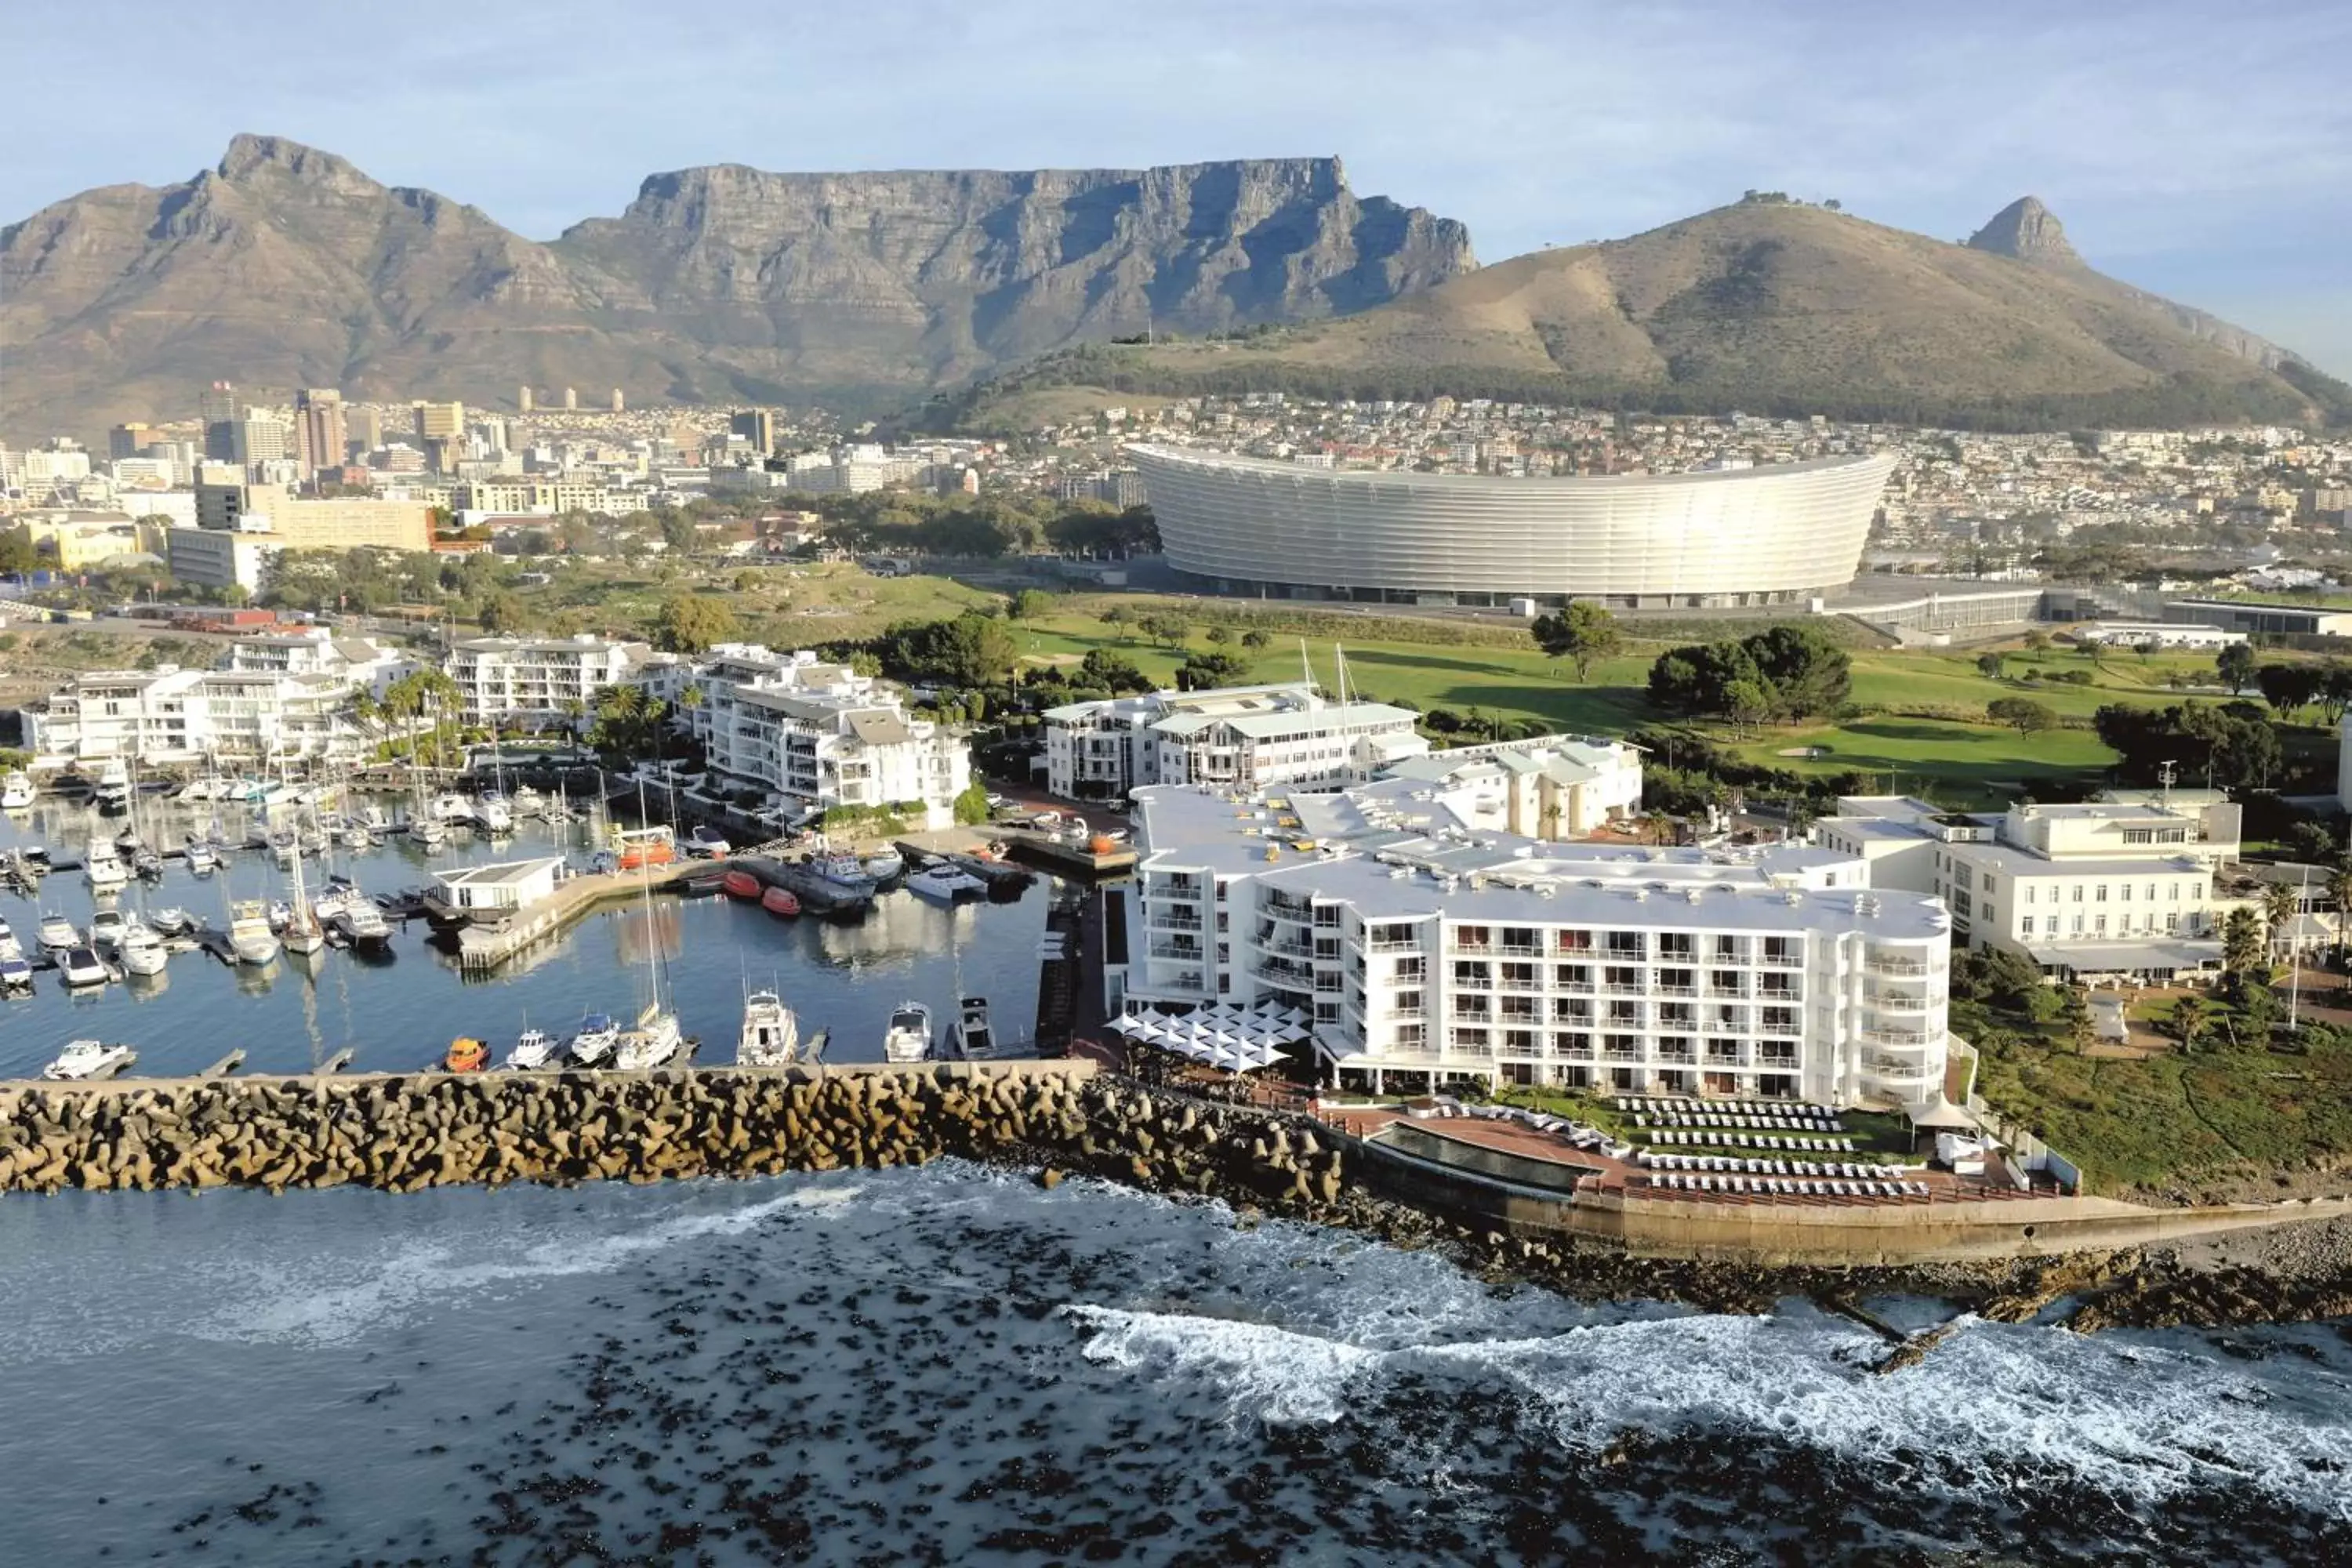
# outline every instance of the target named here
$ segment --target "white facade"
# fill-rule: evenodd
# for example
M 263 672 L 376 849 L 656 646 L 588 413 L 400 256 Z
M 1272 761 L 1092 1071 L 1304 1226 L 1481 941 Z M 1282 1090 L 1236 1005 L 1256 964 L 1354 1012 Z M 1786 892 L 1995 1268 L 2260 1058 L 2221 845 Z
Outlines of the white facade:
M 2053 974 L 2158 978 L 2219 968 L 2221 920 L 2233 901 L 2216 895 L 2216 872 L 2238 849 L 2240 808 L 2214 792 L 2142 792 L 2081 805 L 2019 805 L 1996 814 L 1952 813 L 1904 797 L 1850 797 L 1812 829 L 1815 843 L 1867 862 L 1873 886 L 1935 894 L 1948 905 L 1956 937 L 1969 947 L 2016 952 Z
M 711 769 L 732 781 L 766 789 L 788 816 L 841 806 L 900 807 L 910 826 L 927 830 L 953 826 L 954 801 L 971 784 L 969 746 L 961 733 L 945 725 L 908 716 L 898 694 L 845 665 L 823 663 L 810 651 L 777 652 L 759 645 L 723 644 L 695 658 L 659 658 L 645 667 L 638 679 L 703 745 Z
M 1610 739 L 1560 735 L 1451 749 L 1401 761 L 1388 768 L 1388 776 L 1434 785 L 1441 800 L 1472 831 L 1505 831 L 1539 839 L 1559 840 L 1587 837 L 1611 820 L 1639 814 L 1643 793 L 1642 753 L 1638 748 Z
M 584 711 L 603 689 L 627 680 L 646 655 L 646 646 L 583 634 L 569 638 L 478 637 L 457 642 L 448 652 L 446 669 L 461 694 L 462 714 L 467 722 L 485 724 L 520 721 L 545 724 L 562 720 L 574 703 Z
M 1868 889 L 1859 859 L 1801 846 L 1725 852 L 1559 843 L 1468 830 L 1426 785 L 1396 779 L 1336 795 L 1278 800 L 1166 786 L 1139 790 L 1139 868 L 1132 888 L 1111 891 L 1105 984 L 1114 1011 L 1129 1001 L 1171 1005 L 1273 998 L 1311 1013 L 1323 1075 L 1372 1090 L 1427 1087 L 1455 1079 L 1559 1085 L 1611 1092 L 1784 1097 L 1839 1105 L 1936 1103 L 1944 1089 L 1949 916 L 1933 897 Z
M 1281 785 L 1326 790 L 1368 781 L 1391 764 L 1428 751 L 1411 710 L 1379 703 L 1335 703 L 1302 683 L 1187 692 L 1167 691 L 1061 706 L 1044 714 L 1049 791 L 1065 798 L 1120 799 L 1134 788 L 1157 784 L 1200 784 L 1253 789 Z
M 350 717 L 350 688 L 338 677 L 234 670 L 185 670 L 167 666 L 153 671 L 92 671 L 51 695 L 45 708 L 23 713 L 26 742 L 40 766 L 116 759 L 152 764 L 191 763 L 215 758 L 259 762 L 311 758 L 354 759 L 362 741 Z
M 1413 604 L 1502 605 L 1518 596 L 1555 605 L 1573 596 L 1637 606 L 1747 605 L 1797 601 L 1852 580 L 1895 455 L 1822 458 L 1739 471 L 1538 479 L 1310 468 L 1294 463 L 1141 444 L 1127 449 L 1142 474 L 1170 564 L 1237 590 L 1253 586 L 1289 595 Z
M 2077 642 L 2130 648 L 2147 647 L 2214 650 L 2249 641 L 2248 635 L 2209 625 L 2161 623 L 2131 623 L 2100 622 L 2083 626 L 2074 633 Z
M 252 594 L 261 588 L 269 561 L 280 545 L 270 536 L 233 531 L 175 527 L 165 533 L 167 569 L 178 583 L 217 589 L 237 584 Z
M 413 665 L 400 650 L 364 638 L 338 637 L 327 627 L 314 626 L 290 632 L 242 636 L 230 644 L 220 666 L 226 670 L 320 677 L 333 679 L 351 690 L 364 689 L 377 695 Z
M 468 867 L 433 873 L 449 907 L 469 910 L 517 910 L 542 902 L 551 896 L 564 862 L 561 856 Z

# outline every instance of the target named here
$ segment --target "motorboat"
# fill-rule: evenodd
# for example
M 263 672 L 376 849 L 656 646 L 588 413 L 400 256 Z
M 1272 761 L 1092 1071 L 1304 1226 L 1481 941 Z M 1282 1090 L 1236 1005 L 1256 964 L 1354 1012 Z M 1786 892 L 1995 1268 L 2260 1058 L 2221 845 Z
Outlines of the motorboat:
M 29 962 L 20 955 L 13 958 L 0 958 L 0 992 L 17 994 L 30 991 L 34 984 L 34 971 Z
M 877 884 L 892 882 L 907 871 L 907 864 L 903 857 L 894 849 L 886 849 L 865 858 L 862 866 L 863 871 Z
M 746 997 L 736 1060 L 739 1067 L 774 1068 L 792 1065 L 799 1057 L 799 1040 L 796 1016 L 772 990 L 753 991 Z
M 973 874 L 943 860 L 917 871 L 907 878 L 906 887 L 908 890 L 940 902 L 952 903 L 985 896 L 988 885 Z
M 189 780 L 179 790 L 177 798 L 194 802 L 209 802 L 221 798 L 230 786 L 230 782 L 216 775 L 205 775 Z
M 338 877 L 331 879 L 326 889 L 311 901 L 311 910 L 314 917 L 322 924 L 341 918 L 354 903 L 369 902 L 348 879 Z
M 87 933 L 91 945 L 111 945 L 120 943 L 129 929 L 129 923 L 119 910 L 102 909 L 95 911 Z
M 558 1043 L 552 1035 L 541 1030 L 527 1027 L 520 1034 L 503 1066 L 509 1070 L 538 1070 L 549 1066 L 557 1053 Z
M 969 1060 L 986 1059 L 995 1056 L 996 1047 L 986 998 L 978 996 L 969 996 L 960 999 L 958 1018 L 950 1027 L 949 1037 L 949 1054 L 952 1058 Z
M 612 847 L 617 855 L 617 866 L 622 871 L 672 865 L 677 860 L 677 848 L 674 832 L 668 826 L 656 824 L 646 827 L 614 830 Z
M 218 852 L 209 841 L 191 836 L 186 841 L 184 858 L 186 867 L 194 874 L 204 875 L 216 869 L 220 862 Z
M 388 835 L 393 827 L 392 821 L 380 805 L 372 802 L 362 810 L 356 825 L 373 838 Z
M 502 800 L 485 795 L 475 803 L 470 820 L 478 830 L 490 835 L 505 835 L 513 832 L 513 816 L 509 806 Z
M 0 959 L 21 959 L 24 955 L 21 944 L 11 929 L 5 921 L 0 921 Z
M 118 957 L 126 973 L 142 976 L 152 975 L 163 970 L 168 963 L 169 952 L 162 938 L 146 924 L 131 926 L 117 947 Z
M 131 857 L 131 869 L 137 877 L 149 881 L 156 881 L 162 879 L 166 868 L 162 855 L 153 849 L 142 847 Z
M 323 854 L 331 845 L 331 837 L 324 829 L 314 825 L 298 830 L 297 838 L 298 847 L 301 854 L 315 856 Z
M 338 837 L 346 848 L 363 849 L 371 847 L 375 841 L 374 835 L 363 825 L 357 822 L 352 822 L 345 825 Z
M 21 769 L 8 771 L 5 776 L 0 776 L 0 810 L 17 810 L 28 808 L 35 803 L 36 794 L 30 776 Z
M 271 931 L 282 932 L 292 921 L 293 910 L 291 904 L 282 899 L 268 903 L 266 918 Z
M 599 1012 L 585 1015 L 567 1045 L 567 1055 L 575 1065 L 585 1068 L 595 1068 L 604 1065 L 618 1043 L 619 1029 L 610 1016 Z
M 884 1058 L 887 1062 L 902 1064 L 920 1062 L 929 1058 L 933 1044 L 932 1016 L 927 1005 L 908 1000 L 892 1011 L 883 1041 Z
M 445 823 L 437 817 L 429 815 L 417 817 L 408 824 L 407 831 L 411 837 L 429 847 L 440 845 L 446 837 L 447 828 Z
M 766 889 L 760 879 L 751 871 L 739 868 L 730 868 L 722 876 L 720 887 L 729 897 L 745 900 L 759 900 Z
M 119 760 L 106 763 L 94 788 L 93 801 L 100 812 L 110 815 L 121 815 L 129 810 L 133 793 L 127 765 Z
M 101 892 L 119 889 L 129 883 L 130 872 L 121 860 L 114 855 L 111 846 L 101 843 L 94 847 L 84 867 L 85 880 L 93 890 Z
M 875 884 L 856 857 L 845 853 L 813 856 L 808 858 L 805 868 L 816 878 L 825 891 L 850 900 L 869 899 L 875 890 Z
M 78 1039 L 68 1042 L 60 1054 L 42 1069 L 42 1078 L 54 1081 L 79 1081 L 109 1077 L 133 1064 L 137 1054 L 127 1045 L 105 1043 L 96 1039 Z
M 520 784 L 510 793 L 509 803 L 513 810 L 519 815 L 535 815 L 541 808 L 544 798 L 539 791 L 528 784 Z
M 390 942 L 394 930 L 381 909 L 371 900 L 363 898 L 353 898 L 347 901 L 337 921 L 346 940 L 353 946 L 364 949 L 380 949 Z
M 165 937 L 178 936 L 193 929 L 194 922 L 184 910 L 175 906 L 168 906 L 149 911 L 146 921 L 149 927 L 160 935 Z
M 68 987 L 79 988 L 106 984 L 114 976 L 93 947 L 84 945 L 68 949 L 58 956 L 58 966 L 62 979 Z
M 732 846 L 725 835 L 709 824 L 696 826 L 687 837 L 686 846 L 690 855 L 705 858 L 716 858 L 727 855 Z
M 477 1073 L 484 1070 L 488 1064 L 489 1053 L 487 1044 L 478 1038 L 459 1036 L 452 1041 L 446 1054 L 444 1064 L 446 1069 L 453 1073 Z
M 796 896 L 788 889 L 780 886 L 766 889 L 761 896 L 761 906 L 772 915 L 786 918 L 794 917 L 801 913 L 802 907 Z
M 127 858 L 134 857 L 145 845 L 135 826 L 127 826 L 114 837 L 112 843 L 118 857 Z
M 469 823 L 474 817 L 474 805 L 463 796 L 453 793 L 446 793 L 435 796 L 429 804 L 428 815 L 445 823 Z
M 280 950 L 279 941 L 270 925 L 267 907 L 257 900 L 234 904 L 229 937 L 232 951 L 238 963 L 255 965 L 267 964 L 277 957 Z
M 59 915 L 48 915 L 43 917 L 37 932 L 37 939 L 42 949 L 55 952 L 79 945 L 83 940 L 81 932 L 71 921 Z
M 647 1070 L 668 1065 L 682 1055 L 687 1047 L 677 1016 L 653 1005 L 639 1018 L 638 1026 L 619 1036 L 614 1053 L 614 1067 L 623 1070 Z

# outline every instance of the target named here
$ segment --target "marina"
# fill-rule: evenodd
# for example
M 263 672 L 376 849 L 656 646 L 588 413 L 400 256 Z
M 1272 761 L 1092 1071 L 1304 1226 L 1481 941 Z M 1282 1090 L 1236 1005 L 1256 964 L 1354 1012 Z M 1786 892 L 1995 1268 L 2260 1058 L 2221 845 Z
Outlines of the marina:
M 289 812 L 141 795 L 134 813 L 147 844 L 167 846 L 158 874 L 114 889 L 91 888 L 75 870 L 124 828 L 125 818 L 56 796 L 0 818 L 0 864 L 53 868 L 9 879 L 0 912 L 25 952 L 0 982 L 0 1079 L 33 1079 L 75 1038 L 122 1041 L 138 1053 L 129 1078 L 441 1069 L 456 1039 L 479 1039 L 495 1070 L 534 1028 L 562 1042 L 584 1013 L 611 1015 L 624 1038 L 648 1005 L 654 973 L 680 1040 L 698 1040 L 698 1065 L 728 1065 L 744 1031 L 747 992 L 772 992 L 793 1021 L 802 1060 L 819 1039 L 827 1063 L 880 1062 L 889 1016 L 910 997 L 951 1021 L 962 998 L 984 987 L 995 1005 L 998 1056 L 1031 1054 L 1042 944 L 1055 883 L 1013 868 L 981 898 L 942 903 L 892 886 L 850 914 L 831 901 L 793 919 L 756 897 L 680 897 L 676 883 L 701 875 L 715 893 L 724 868 L 688 858 L 598 876 L 584 871 L 607 842 L 604 822 L 522 820 L 495 836 L 453 823 L 431 844 L 406 834 L 332 836 L 314 856 L 272 850 L 268 833 L 294 827 Z M 425 918 L 430 896 L 453 872 L 547 858 L 577 873 L 554 887 L 557 901 L 516 921 L 484 921 L 452 935 Z M 298 862 L 320 944 L 307 952 L 288 948 Z M 782 888 L 782 860 L 750 859 L 762 889 Z M 190 838 L 217 855 L 217 869 L 191 868 Z M 793 864 L 793 880 L 824 894 L 822 873 Z M 90 930 L 103 913 L 122 934 L 100 942 Z

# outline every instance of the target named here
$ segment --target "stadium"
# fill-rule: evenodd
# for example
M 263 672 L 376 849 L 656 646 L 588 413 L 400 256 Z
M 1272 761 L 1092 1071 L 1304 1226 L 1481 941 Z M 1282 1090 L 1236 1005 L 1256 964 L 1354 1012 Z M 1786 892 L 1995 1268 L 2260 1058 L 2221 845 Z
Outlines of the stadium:
M 1855 574 L 1878 497 L 1897 459 L 1891 455 L 1831 458 L 1755 468 L 1677 474 L 1519 479 L 1318 468 L 1208 451 L 1139 444 L 1126 448 L 1142 477 L 1169 565 L 1223 592 L 1422 605 L 1504 606 L 1523 598 L 1554 608 L 1574 596 L 1631 609 L 1724 607 L 1798 602 L 1846 584 Z

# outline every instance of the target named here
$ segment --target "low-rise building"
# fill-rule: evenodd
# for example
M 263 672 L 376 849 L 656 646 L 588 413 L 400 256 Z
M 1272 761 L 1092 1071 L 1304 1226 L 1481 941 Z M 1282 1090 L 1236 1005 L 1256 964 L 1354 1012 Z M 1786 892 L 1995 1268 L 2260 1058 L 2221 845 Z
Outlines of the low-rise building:
M 1585 837 L 1612 820 L 1637 815 L 1643 799 L 1642 750 L 1619 741 L 1595 737 L 1554 735 L 1458 748 L 1404 758 L 1388 766 L 1387 776 L 1432 785 L 1441 800 L 1473 830 L 1502 830 L 1548 841 Z
M 898 692 L 845 665 L 824 662 L 811 651 L 778 652 L 759 645 L 723 644 L 693 659 L 657 658 L 646 666 L 639 679 L 703 744 L 710 768 L 730 781 L 766 790 L 787 817 L 844 805 L 897 808 L 913 828 L 935 829 L 953 825 L 955 800 L 971 784 L 969 745 L 952 727 L 908 715 Z
M 380 697 L 386 687 L 414 665 L 402 650 L 363 637 L 340 637 L 325 626 L 310 626 L 244 636 L 229 645 L 221 665 L 227 670 L 321 677 L 340 681 L 348 690 L 366 689 Z
M 446 669 L 461 694 L 463 718 L 469 723 L 526 722 L 550 724 L 592 706 L 599 691 L 627 680 L 649 653 L 646 645 L 582 634 L 567 638 L 480 637 L 460 640 L 449 649 Z
M 1475 827 L 1423 783 L 1393 779 L 1319 796 L 1150 785 L 1137 790 L 1139 868 L 1131 887 L 1106 889 L 1106 990 L 1114 1014 L 1131 1001 L 1165 1007 L 1273 1000 L 1309 1016 L 1322 1079 L 1374 1091 L 1434 1088 L 1450 1081 L 1544 1084 L 1605 1092 L 1783 1098 L 1834 1104 L 1934 1105 L 1943 1093 L 1950 915 L 1934 896 L 1868 888 L 1860 858 L 1801 844 L 1717 851 L 1556 842 Z
M 2098 622 L 2078 628 L 2074 634 L 2078 642 L 2111 647 L 2212 650 L 2249 641 L 2246 632 L 2227 630 L 2213 625 L 2187 623 Z
M 1120 799 L 1136 788 L 1163 784 L 1200 784 L 1251 790 L 1284 785 L 1305 789 L 1333 789 L 1372 779 L 1391 765 L 1429 751 L 1412 710 L 1377 702 L 1336 702 L 1307 682 L 1183 692 L 1171 690 L 1064 705 L 1044 714 L 1048 790 L 1070 799 Z
M 215 589 L 237 586 L 251 594 L 261 589 L 270 561 L 283 545 L 275 534 L 199 528 L 173 528 L 164 534 L 166 567 L 173 579 L 186 585 Z
M 565 860 L 556 856 L 434 871 L 433 875 L 441 887 L 440 901 L 451 910 L 469 912 L 501 912 L 521 910 L 551 899 Z
M 21 716 L 26 743 L 41 767 L 118 759 L 142 764 L 179 764 L 222 760 L 262 763 L 299 759 L 352 760 L 360 753 L 362 740 L 351 717 L 351 689 L 337 677 L 230 669 L 194 671 L 166 665 L 152 671 L 98 671 L 82 675 Z

